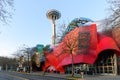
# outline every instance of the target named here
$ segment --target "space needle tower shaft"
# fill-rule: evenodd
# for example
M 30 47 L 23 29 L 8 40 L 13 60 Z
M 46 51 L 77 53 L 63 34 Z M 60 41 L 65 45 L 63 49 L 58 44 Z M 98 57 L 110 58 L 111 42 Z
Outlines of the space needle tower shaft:
M 61 13 L 60 15 L 59 11 L 55 10 L 49 10 L 46 15 L 48 16 L 46 17 L 52 21 L 52 45 L 56 46 L 55 45 L 56 43 L 55 39 L 56 41 L 56 26 L 55 21 L 61 17 Z

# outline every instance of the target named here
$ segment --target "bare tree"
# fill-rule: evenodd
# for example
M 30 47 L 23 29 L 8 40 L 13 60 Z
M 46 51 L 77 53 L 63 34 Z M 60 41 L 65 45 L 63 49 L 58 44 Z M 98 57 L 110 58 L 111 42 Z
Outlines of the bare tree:
M 74 62 L 73 55 L 76 51 L 76 50 L 78 47 L 78 36 L 76 36 L 76 33 L 71 32 L 71 33 L 66 35 L 63 41 L 62 41 L 64 45 L 62 50 L 64 50 L 61 52 L 65 53 L 69 53 L 71 55 L 72 59 L 72 76 L 74 76 Z
M 57 33 L 56 42 L 56 43 L 60 43 L 65 32 L 66 28 L 66 26 L 64 22 L 63 24 L 59 25 Z
M 112 35 L 118 46 L 120 49 L 120 27 L 115 27 L 114 29 L 113 27 L 112 34 Z
M 106 35 L 114 38 L 113 35 L 112 30 L 113 32 L 113 28 L 118 27 L 120 26 L 120 0 L 107 0 L 108 4 L 110 4 L 109 8 L 108 12 L 109 10 L 109 14 L 107 18 L 102 21 L 102 25 L 103 29 L 102 28 L 102 33 Z
M 113 29 L 111 28 L 106 29 L 108 28 L 106 28 L 102 30 L 102 33 L 107 36 L 112 37 L 113 37 L 112 32 Z
M 120 28 L 120 0 L 108 0 L 106 1 L 110 4 L 109 9 L 110 12 L 108 12 L 112 14 L 109 14 L 108 18 L 106 18 L 102 23 L 104 26 L 103 25 L 104 29 L 102 31 L 102 33 L 113 38 L 116 42 L 119 47 L 120 47 L 119 38 L 120 40 L 119 30 L 120 32 L 119 26 Z
M 105 21 L 106 25 L 106 26 L 111 27 L 113 27 L 120 26 L 120 0 L 107 0 L 107 1 L 110 5 L 109 10 L 111 14 L 110 14 L 106 20 L 106 23 Z
M 20 62 L 22 57 L 23 59 L 24 57 L 24 59 L 23 63 L 22 61 L 23 65 L 27 67 L 29 73 L 30 71 L 31 73 L 31 67 L 32 63 L 31 65 L 31 60 L 32 54 L 37 50 L 35 48 L 31 48 L 25 45 L 23 45 L 23 46 L 19 48 L 15 53 L 14 51 L 13 57 L 14 55 L 20 64 L 21 62 Z
M 0 24 L 4 23 L 7 24 L 8 23 L 10 18 L 12 18 L 12 14 L 11 10 L 15 10 L 13 9 L 14 5 L 13 7 L 14 1 L 15 0 L 0 0 Z

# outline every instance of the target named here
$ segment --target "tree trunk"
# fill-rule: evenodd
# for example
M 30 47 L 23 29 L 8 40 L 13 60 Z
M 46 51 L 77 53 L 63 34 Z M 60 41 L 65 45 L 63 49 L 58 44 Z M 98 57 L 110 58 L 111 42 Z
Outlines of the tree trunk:
M 71 54 L 72 58 L 72 76 L 74 76 L 74 65 L 73 54 Z

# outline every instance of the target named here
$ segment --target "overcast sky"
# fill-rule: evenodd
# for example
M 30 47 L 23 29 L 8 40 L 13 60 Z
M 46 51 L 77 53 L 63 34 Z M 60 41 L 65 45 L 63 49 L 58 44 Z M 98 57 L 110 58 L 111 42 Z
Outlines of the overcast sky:
M 9 56 L 16 51 L 25 44 L 25 45 L 29 47 L 33 47 L 37 45 L 38 44 L 42 44 L 46 45 L 47 44 L 51 44 L 52 29 L 51 25 L 51 21 L 47 19 L 46 14 L 48 10 L 53 9 L 59 10 L 61 14 L 61 18 L 55 22 L 57 27 L 61 24 L 65 23 L 67 24 L 73 20 L 74 18 L 83 17 L 89 18 L 95 21 L 103 19 L 108 15 L 107 11 L 108 5 L 106 1 L 107 0 L 15 0 L 14 4 L 15 8 L 14 14 L 10 24 L 10 26 L 3 25 L 0 30 L 1 31 L 0 38 L 0 56 Z

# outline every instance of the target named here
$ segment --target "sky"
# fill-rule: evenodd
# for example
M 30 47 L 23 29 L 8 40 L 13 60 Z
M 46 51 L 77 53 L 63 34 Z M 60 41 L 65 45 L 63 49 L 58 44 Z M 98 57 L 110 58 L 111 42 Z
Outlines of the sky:
M 34 47 L 38 44 L 42 44 L 44 45 L 51 44 L 52 42 L 51 35 L 52 37 L 52 27 L 51 22 L 46 16 L 47 11 L 52 9 L 56 9 L 57 10 L 61 13 L 61 17 L 56 22 L 56 27 L 59 27 L 61 24 L 65 23 L 66 25 L 70 22 L 75 18 L 84 17 L 92 19 L 94 21 L 102 20 L 103 19 L 108 15 L 108 10 L 107 12 L 108 5 L 106 1 L 107 0 L 13 0 L 15 1 L 14 4 L 15 11 L 13 13 L 13 17 L 10 22 L 9 25 L 4 25 L 0 27 L 0 56 L 12 56 L 12 54 L 21 48 L 25 45 L 27 47 Z M 57 28 L 57 32 L 59 29 Z

